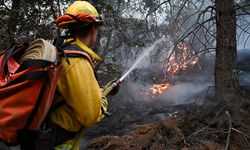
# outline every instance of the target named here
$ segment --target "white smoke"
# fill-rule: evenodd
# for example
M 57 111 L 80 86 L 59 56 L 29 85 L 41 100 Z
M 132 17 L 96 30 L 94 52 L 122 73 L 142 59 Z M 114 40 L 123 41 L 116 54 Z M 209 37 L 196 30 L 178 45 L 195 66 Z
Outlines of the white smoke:
M 211 83 L 207 82 L 203 83 L 197 83 L 185 82 L 181 82 L 172 86 L 165 94 L 161 95 L 161 98 L 163 98 L 169 103 L 172 105 L 176 105 L 183 104 L 193 103 L 197 101 L 200 101 L 197 96 L 199 96 L 196 94 L 198 94 L 205 90 L 210 86 L 211 86 Z
M 213 81 L 213 64 L 207 61 L 208 67 L 202 69 L 203 71 L 199 70 L 198 72 L 197 70 L 192 73 L 177 75 L 168 83 L 172 86 L 161 94 L 151 96 L 145 93 L 148 90 L 150 90 L 154 83 L 152 79 L 152 74 L 158 75 L 162 70 L 162 64 L 152 64 L 149 57 L 145 57 L 145 58 L 141 60 L 141 62 L 137 64 L 136 69 L 132 71 L 128 78 L 125 79 L 126 85 L 125 91 L 123 91 L 135 100 L 140 101 L 161 101 L 170 105 L 175 105 L 192 103 L 198 100 L 197 96 L 203 91 L 205 91 L 209 86 L 213 86 L 214 82 Z M 171 45 L 166 46 L 165 44 L 166 49 L 164 52 L 168 54 L 167 52 L 171 51 Z M 211 55 L 207 55 L 207 60 L 212 60 Z M 145 48 L 147 53 L 148 53 L 147 49 L 152 49 L 152 46 L 148 47 L 150 48 Z M 159 84 L 164 79 L 159 79 Z M 153 44 L 153 47 L 155 47 L 155 44 Z M 154 53 L 153 49 L 151 53 Z M 145 51 L 143 55 L 145 56 Z M 133 66 L 133 63 L 130 64 Z M 168 41 L 170 40 L 167 38 Z M 191 72 L 193 71 L 188 71 Z

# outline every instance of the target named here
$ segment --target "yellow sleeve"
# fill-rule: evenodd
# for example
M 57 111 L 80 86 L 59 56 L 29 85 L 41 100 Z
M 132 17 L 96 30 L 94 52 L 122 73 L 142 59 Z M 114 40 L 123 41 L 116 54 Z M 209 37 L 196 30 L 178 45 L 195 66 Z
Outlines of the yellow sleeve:
M 67 104 L 67 105 L 60 108 L 53 113 L 52 114 L 52 121 L 58 124 L 62 127 L 71 131 L 78 131 L 81 125 L 88 127 L 96 123 L 101 120 L 104 116 L 102 115 L 101 108 L 101 103 L 105 103 L 107 106 L 107 102 L 105 97 L 103 97 L 98 83 L 95 77 L 93 69 L 91 65 L 86 58 L 70 58 L 70 65 L 66 63 L 65 59 L 62 60 L 63 69 L 60 75 L 58 85 L 58 89 L 60 93 L 61 93 Z

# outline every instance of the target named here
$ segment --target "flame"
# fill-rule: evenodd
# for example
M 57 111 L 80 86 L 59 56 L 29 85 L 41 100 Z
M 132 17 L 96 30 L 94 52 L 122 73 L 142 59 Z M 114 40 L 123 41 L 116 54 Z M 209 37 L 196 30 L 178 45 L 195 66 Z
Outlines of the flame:
M 190 67 L 194 66 L 198 62 L 198 58 L 192 58 L 192 57 L 194 54 L 194 50 L 185 42 L 181 42 L 179 43 L 178 43 L 176 47 L 177 47 L 179 51 L 176 52 L 170 56 L 169 61 L 167 67 L 167 74 L 174 76 L 175 75 L 179 72 L 186 70 Z
M 168 90 L 170 87 L 171 86 L 170 83 L 162 83 L 160 84 L 155 84 L 148 89 L 150 90 L 148 90 L 144 93 L 145 92 L 141 92 L 140 95 L 144 95 L 149 96 L 152 98 L 156 98 L 155 97 L 160 95 Z
M 168 83 L 164 84 L 154 84 L 150 89 L 153 95 L 154 94 L 161 94 L 165 91 L 170 87 L 170 84 Z
M 177 49 L 169 58 L 168 63 L 166 66 L 166 74 L 164 77 L 170 76 L 174 76 L 178 74 L 179 72 L 184 71 L 191 67 L 192 67 L 198 63 L 198 58 L 196 57 L 191 57 L 195 55 L 194 50 L 185 42 L 183 41 L 179 43 L 176 45 Z M 163 83 L 155 84 L 150 87 L 146 92 L 146 95 L 153 97 L 160 95 L 163 93 L 167 92 L 168 90 L 171 86 L 171 82 L 165 79 Z M 153 79 L 156 80 L 155 76 Z

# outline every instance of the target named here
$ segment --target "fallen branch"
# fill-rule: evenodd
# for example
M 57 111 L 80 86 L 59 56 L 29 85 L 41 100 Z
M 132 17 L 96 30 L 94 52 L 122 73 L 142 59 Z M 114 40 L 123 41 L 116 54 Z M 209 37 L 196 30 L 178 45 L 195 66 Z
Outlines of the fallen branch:
M 234 128 L 231 129 L 241 134 L 250 139 L 250 136 Z
M 201 129 L 189 135 L 188 138 L 189 138 L 203 131 L 209 127 L 210 125 L 214 123 L 216 119 L 222 111 L 226 106 L 223 106 L 216 115 L 213 119 L 208 125 Z
M 244 138 L 245 140 L 248 145 L 249 148 L 250 146 L 250 145 L 247 138 L 244 136 Z
M 234 128 L 232 128 L 232 130 L 237 132 L 243 135 L 244 138 L 249 147 L 250 147 L 250 145 L 248 141 L 249 138 L 250 140 L 250 136 Z
M 187 146 L 187 144 L 183 131 L 181 129 L 180 133 L 181 131 L 182 136 L 185 146 Z
M 225 150 L 229 150 L 230 141 L 230 137 L 232 129 L 232 119 L 230 114 L 227 110 L 226 112 L 227 116 L 228 116 L 229 122 L 229 126 L 227 138 L 227 142 L 226 145 Z

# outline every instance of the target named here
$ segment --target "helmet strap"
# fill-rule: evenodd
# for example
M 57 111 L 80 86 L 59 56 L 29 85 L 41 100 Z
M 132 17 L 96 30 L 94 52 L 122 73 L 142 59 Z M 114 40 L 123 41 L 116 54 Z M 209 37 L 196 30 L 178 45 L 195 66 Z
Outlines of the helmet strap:
M 75 16 L 70 14 L 65 14 L 68 15 L 73 19 L 80 23 L 82 23 L 82 21 Z

